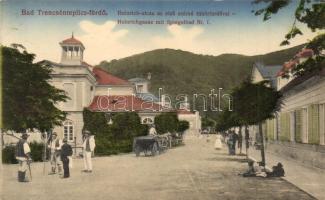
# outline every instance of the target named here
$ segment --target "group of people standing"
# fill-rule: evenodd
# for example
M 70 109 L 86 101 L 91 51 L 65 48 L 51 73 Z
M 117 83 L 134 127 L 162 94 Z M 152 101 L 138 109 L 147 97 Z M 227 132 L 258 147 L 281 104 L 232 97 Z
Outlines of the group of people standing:
M 228 144 L 228 149 L 229 155 L 236 155 L 236 146 L 237 146 L 241 154 L 242 146 L 242 133 L 236 134 L 234 130 L 229 130 L 227 134 L 226 135 L 226 139 L 225 139 L 227 146 Z
M 51 136 L 48 142 L 48 147 L 50 150 L 50 159 L 51 169 L 49 175 L 57 174 L 62 175 L 62 178 L 70 178 L 70 167 L 72 163 L 72 156 L 73 152 L 70 144 L 68 144 L 67 138 L 60 139 L 55 131 Z M 21 138 L 18 142 L 16 148 L 16 158 L 18 161 L 19 166 L 18 171 L 18 182 L 29 182 L 26 178 L 26 172 L 28 168 L 31 174 L 30 168 L 30 164 L 32 160 L 30 147 L 27 142 L 28 134 L 24 133 Z M 93 169 L 92 166 L 92 162 L 91 158 L 95 148 L 95 140 L 93 135 L 86 129 L 83 134 L 83 152 L 84 170 L 81 172 L 91 173 Z M 62 172 L 62 167 L 63 169 L 63 175 Z

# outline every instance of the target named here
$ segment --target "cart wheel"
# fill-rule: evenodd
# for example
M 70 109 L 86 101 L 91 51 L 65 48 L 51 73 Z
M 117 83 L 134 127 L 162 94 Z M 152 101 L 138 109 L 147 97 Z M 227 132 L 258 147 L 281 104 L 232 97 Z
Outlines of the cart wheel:
M 159 154 L 158 149 L 158 144 L 156 143 L 154 143 L 152 148 L 151 153 L 154 157 L 155 156 Z

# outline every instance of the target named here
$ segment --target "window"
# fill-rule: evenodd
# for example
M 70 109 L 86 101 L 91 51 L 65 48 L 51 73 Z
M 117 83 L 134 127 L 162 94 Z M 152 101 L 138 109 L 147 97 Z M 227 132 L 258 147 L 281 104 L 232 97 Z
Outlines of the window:
M 301 109 L 295 111 L 295 141 L 300 143 L 302 142 L 303 130 L 303 110 Z
M 153 124 L 153 120 L 154 119 L 150 118 L 146 117 L 148 118 L 144 118 L 142 121 L 143 124 Z
M 70 142 L 74 141 L 74 130 L 72 121 L 68 121 L 64 122 L 64 138 L 65 138 Z
M 308 105 L 308 143 L 313 144 L 319 144 L 320 142 L 319 125 L 319 106 L 318 104 Z

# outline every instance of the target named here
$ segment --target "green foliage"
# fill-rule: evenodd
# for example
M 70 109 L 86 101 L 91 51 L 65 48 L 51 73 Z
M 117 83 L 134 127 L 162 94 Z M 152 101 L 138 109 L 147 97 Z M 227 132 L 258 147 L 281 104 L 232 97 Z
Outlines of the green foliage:
M 250 75 L 253 64 L 257 60 L 263 61 L 267 65 L 273 65 L 282 64 L 296 54 L 303 46 L 302 45 L 288 49 L 279 51 L 263 55 L 252 56 L 248 56 L 232 54 L 226 54 L 215 56 L 200 55 L 180 50 L 166 49 L 159 49 L 116 60 L 110 62 L 102 61 L 99 66 L 113 74 L 126 79 L 137 77 L 144 77 L 151 71 L 152 77 L 149 91 L 157 95 L 159 88 L 163 88 L 164 93 L 168 94 L 174 99 L 179 94 L 189 94 L 189 103 L 191 103 L 193 94 L 209 94 L 211 89 L 223 88 L 224 93 L 228 92 L 234 87 L 239 85 L 246 77 Z M 207 111 L 208 117 L 216 118 L 217 112 L 211 112 Z M 197 110 L 202 111 L 204 107 L 196 106 Z M 203 104 L 199 100 L 197 104 Z
M 157 129 L 158 134 L 163 134 L 168 132 L 172 133 L 178 130 L 178 126 L 179 122 L 177 115 L 177 113 L 173 112 L 167 112 L 156 116 L 154 122 L 155 120 L 156 131 Z
M 31 156 L 33 161 L 38 162 L 43 161 L 44 145 L 43 143 L 33 142 L 29 144 L 30 146 L 31 152 Z
M 231 94 L 233 98 L 234 106 L 234 111 L 224 111 L 219 115 L 217 123 L 217 130 L 222 131 L 226 130 L 232 127 L 249 125 L 261 123 L 267 119 L 274 118 L 273 113 L 280 109 L 280 104 L 279 100 L 281 96 L 281 94 L 273 88 L 269 87 L 267 81 L 263 81 L 258 83 L 251 83 L 249 79 L 247 79 L 238 87 L 234 88 Z
M 62 121 L 65 120 L 66 114 L 55 107 L 56 104 L 62 101 L 66 101 L 67 97 L 64 92 L 64 91 L 57 89 L 49 84 L 51 69 L 49 66 L 44 66 L 38 63 L 33 63 L 35 55 L 27 52 L 22 45 L 13 45 L 14 48 L 3 46 L 1 46 L 2 59 L 3 59 L 2 65 L 3 71 L 2 77 L 3 91 L 3 128 L 6 130 L 13 130 L 21 133 L 27 129 L 37 129 L 43 132 L 52 128 L 57 125 L 61 125 Z M 21 52 L 19 48 L 24 48 Z
M 239 118 L 235 112 L 224 109 L 218 116 L 216 124 L 216 130 L 220 132 L 223 131 L 225 131 L 233 127 L 234 127 L 238 126 L 243 125 L 239 123 Z
M 17 164 L 18 162 L 15 157 L 16 151 L 16 147 L 14 146 L 6 146 L 2 151 L 2 163 L 11 164 Z
M 33 142 L 29 144 L 31 151 L 31 156 L 33 161 L 35 162 L 39 162 L 43 161 L 43 157 L 44 145 L 43 143 Z M 6 146 L 2 151 L 2 162 L 5 163 L 10 164 L 14 164 L 18 163 L 16 159 L 16 146 Z M 50 158 L 48 157 L 48 155 L 46 159 Z
M 146 135 L 147 133 L 147 126 L 140 123 L 140 117 L 134 112 L 130 112 L 111 114 L 113 123 L 114 124 L 108 125 L 107 120 L 105 117 L 105 113 L 99 112 L 92 112 L 84 108 L 83 114 L 84 122 L 84 129 L 88 130 L 92 133 L 96 135 L 96 142 L 95 155 L 108 155 L 128 152 L 132 151 L 133 138 L 137 136 Z
M 295 67 L 291 73 L 295 76 L 302 76 L 312 71 L 316 71 L 325 67 L 324 56 L 321 52 L 325 50 L 325 35 L 324 31 L 325 25 L 325 3 L 321 1 L 315 0 L 300 0 L 297 5 L 294 15 L 294 21 L 291 30 L 285 35 L 285 39 L 280 45 L 290 45 L 290 40 L 294 38 L 298 35 L 303 35 L 302 31 L 296 26 L 296 21 L 299 21 L 301 23 L 306 24 L 309 29 L 314 32 L 319 30 L 323 32 L 321 32 L 312 41 L 307 44 L 306 48 L 309 48 L 313 50 L 315 55 L 311 58 Z M 268 20 L 272 14 L 277 14 L 278 10 L 285 7 L 289 5 L 290 2 L 297 2 L 295 1 L 283 0 L 279 1 L 263 0 L 256 0 L 252 2 L 257 4 L 262 2 L 267 3 L 267 7 L 255 11 L 255 15 L 264 15 L 264 20 Z
M 147 126 L 142 124 L 141 125 L 141 120 L 137 113 L 133 112 L 124 112 L 122 113 L 118 113 L 113 116 L 112 121 L 113 119 L 113 124 L 111 125 L 111 129 L 113 134 L 113 138 L 116 140 L 128 140 L 133 141 L 133 137 L 147 135 Z
M 101 112 L 91 112 L 90 110 L 86 109 L 84 109 L 83 112 L 83 117 L 84 125 L 83 129 L 87 129 L 88 130 L 97 137 L 102 136 L 111 136 L 112 134 L 109 129 L 107 121 L 105 117 L 105 114 Z
M 190 126 L 188 121 L 184 120 L 180 120 L 178 123 L 178 127 L 177 132 L 183 133 L 184 132 L 188 129 L 189 129 Z
M 202 123 L 201 125 L 204 130 L 204 128 L 213 127 L 213 129 L 216 125 L 216 121 L 215 120 L 208 117 L 204 117 L 203 119 L 202 117 Z
M 248 80 L 245 80 L 239 87 L 235 88 L 232 94 L 234 101 L 234 112 L 239 116 L 240 120 L 240 124 L 245 125 L 262 123 L 265 120 L 273 117 L 274 112 L 278 111 L 280 107 L 280 102 L 278 101 L 282 95 L 273 88 L 268 86 L 268 81 L 262 81 L 258 83 L 252 83 Z
M 263 20 L 265 21 L 269 19 L 270 19 L 272 14 L 276 14 L 279 10 L 286 6 L 290 3 L 290 0 L 275 0 L 277 1 L 271 0 L 254 0 L 253 3 L 253 4 L 257 4 L 263 2 L 268 2 L 269 4 L 264 8 L 254 11 L 255 15 L 259 15 L 263 14 L 264 15 Z

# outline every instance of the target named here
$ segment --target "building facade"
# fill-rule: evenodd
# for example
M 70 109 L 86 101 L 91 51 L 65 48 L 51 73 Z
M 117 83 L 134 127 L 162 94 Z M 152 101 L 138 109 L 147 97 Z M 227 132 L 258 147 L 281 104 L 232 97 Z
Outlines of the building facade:
M 277 88 L 283 95 L 281 100 L 282 104 L 281 108 L 274 119 L 267 120 L 263 126 L 263 130 L 266 136 L 267 144 L 267 151 L 282 156 L 292 159 L 310 166 L 321 168 L 325 168 L 325 91 L 325 67 L 320 71 L 315 71 L 296 78 L 293 77 L 291 71 L 295 66 L 312 56 L 312 51 L 308 49 L 303 49 L 291 60 L 285 63 L 276 75 L 277 83 Z M 282 77 L 286 73 L 288 77 Z

